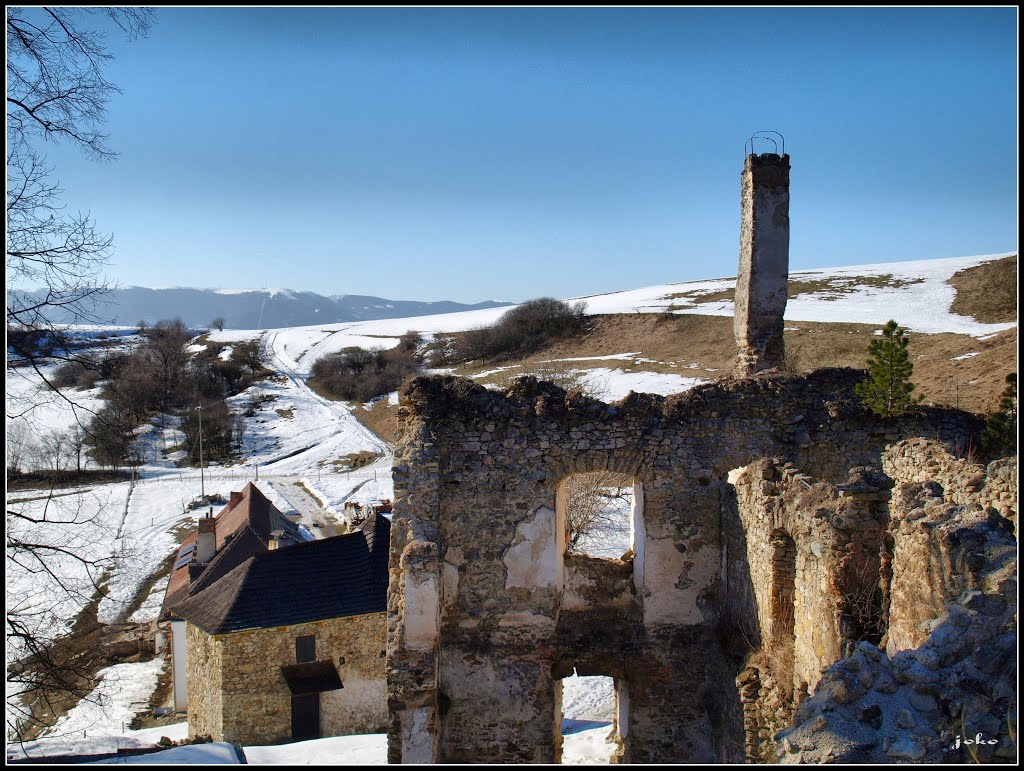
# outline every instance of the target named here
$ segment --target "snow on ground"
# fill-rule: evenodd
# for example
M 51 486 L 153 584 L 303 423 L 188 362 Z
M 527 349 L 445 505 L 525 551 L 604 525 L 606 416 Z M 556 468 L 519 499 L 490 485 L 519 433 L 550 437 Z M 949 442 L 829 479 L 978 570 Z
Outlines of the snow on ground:
M 828 281 L 843 287 L 802 294 L 788 301 L 785 316 L 786 321 L 848 322 L 882 325 L 895 315 L 902 326 L 915 331 L 930 333 L 951 332 L 977 336 L 1015 327 L 1016 323 L 986 324 L 949 312 L 956 292 L 946 281 L 958 271 L 1015 254 L 1011 252 L 1001 254 L 863 265 L 790 272 L 790 281 Z M 673 306 L 675 311 L 705 315 L 732 316 L 734 304 L 728 300 L 700 303 L 700 295 L 735 289 L 735 278 L 676 283 L 583 298 L 588 302 L 588 314 L 640 312 L 661 312 Z M 842 279 L 863 276 L 869 277 L 892 276 L 894 286 L 853 286 Z
M 615 745 L 608 740 L 612 734 L 612 722 L 615 716 L 615 704 L 614 681 L 611 677 L 595 676 L 581 677 L 575 674 L 562 679 L 562 704 L 563 764 L 608 764 Z
M 324 738 L 293 744 L 273 746 L 243 747 L 248 764 L 341 765 L 351 766 L 368 765 L 381 765 L 387 763 L 387 734 L 367 734 Z
M 229 743 L 219 742 L 176 747 L 149 754 L 102 760 L 90 764 L 155 764 L 159 765 L 176 764 L 235 764 L 239 763 L 234 747 Z
M 157 679 L 165 663 L 163 656 L 158 656 L 150 661 L 118 664 L 105 668 L 97 674 L 98 684 L 88 698 L 82 700 L 39 739 L 32 742 L 8 744 L 7 755 L 21 757 L 69 754 L 96 754 L 116 751 L 118 747 L 144 746 L 157 740 L 159 736 L 146 741 L 127 728 L 136 715 L 148 709 L 148 701 L 157 684 Z
M 32 553 L 8 547 L 6 563 L 6 601 L 8 614 L 16 616 L 45 640 L 68 633 L 74 619 L 94 596 L 94 583 L 103 575 L 103 567 L 113 564 L 118 529 L 121 525 L 130 484 L 118 483 L 74 490 L 56 491 L 53 497 L 34 491 L 8 492 L 7 497 L 8 510 L 20 513 L 21 517 L 7 515 L 8 544 L 13 537 L 37 544 L 48 544 L 53 550 L 45 552 L 46 570 L 32 557 Z M 23 650 L 17 639 L 8 637 L 7 662 L 22 655 Z M 100 563 L 92 568 L 70 554 Z M 31 523 L 22 516 L 41 521 Z
M 134 623 L 140 623 L 155 620 L 158 616 L 169 581 L 169 573 L 156 582 L 145 599 L 137 610 L 131 614 L 127 621 Z
M 574 674 L 562 680 L 562 720 L 585 720 L 613 722 L 615 715 L 615 699 L 613 678 L 598 676 L 581 676 Z
M 138 730 L 129 729 L 113 734 L 103 734 L 86 730 L 86 737 L 80 734 L 43 738 L 30 742 L 8 744 L 6 753 L 8 758 L 25 758 L 60 755 L 73 753 L 79 755 L 98 755 L 117 752 L 121 748 L 155 747 L 163 736 L 176 742 L 188 737 L 188 726 L 187 721 L 163 726 Z
M 580 371 L 581 378 L 588 392 L 605 401 L 616 401 L 625 397 L 631 391 L 667 395 L 681 392 L 710 381 L 701 378 L 687 377 L 670 373 L 642 372 L 629 372 L 619 369 L 611 369 L 599 367 Z

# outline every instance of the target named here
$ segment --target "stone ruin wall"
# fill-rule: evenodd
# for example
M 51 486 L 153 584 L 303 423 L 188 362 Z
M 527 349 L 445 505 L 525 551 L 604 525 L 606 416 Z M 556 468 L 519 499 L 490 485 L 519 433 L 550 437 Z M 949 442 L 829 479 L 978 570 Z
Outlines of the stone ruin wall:
M 727 589 L 736 626 L 750 628 L 743 633 L 751 652 L 736 681 L 743 707 L 744 749 L 747 761 L 776 761 L 772 736 L 791 722 L 795 707 L 817 686 L 822 670 L 852 649 L 855 640 L 880 638 L 882 593 L 878 588 L 890 482 L 883 476 L 864 467 L 852 469 L 848 480 L 841 485 L 817 482 L 790 463 L 765 458 L 744 469 L 735 482 L 737 512 L 746 546 L 728 566 L 731 574 L 748 570 L 751 590 L 738 595 Z
M 969 566 L 955 563 L 943 541 L 947 534 L 943 526 L 956 506 L 981 511 L 990 509 L 1016 524 L 1016 457 L 991 462 L 987 468 L 953 456 L 938 443 L 923 438 L 900 443 L 888 449 L 883 458 L 883 469 L 896 480 L 891 528 L 895 542 L 895 554 L 891 587 L 888 653 L 919 647 L 928 637 L 934 621 L 942 615 L 945 603 L 963 591 L 970 572 Z
M 883 647 L 860 641 L 851 655 L 825 670 L 815 692 L 796 707 L 793 725 L 782 730 L 777 750 L 783 762 L 891 763 L 896 762 L 1015 762 L 1018 753 L 1009 726 L 1016 723 L 1016 506 L 1015 457 L 990 463 L 987 470 L 954 456 L 936 440 L 913 439 L 889 447 L 883 457 L 883 466 L 894 482 L 883 561 L 883 581 L 888 625 Z M 979 733 L 991 744 L 957 746 L 956 736 L 974 739 Z
M 612 406 L 527 378 L 500 394 L 456 377 L 418 378 L 403 388 L 400 414 L 404 435 L 394 463 L 396 497 L 391 551 L 388 622 L 389 762 L 558 762 L 560 751 L 560 678 L 572 672 L 613 676 L 616 682 L 620 762 L 722 762 L 766 755 L 762 744 L 786 715 L 749 710 L 742 693 L 800 695 L 850 643 L 844 611 L 829 584 L 835 573 L 815 575 L 815 563 L 842 574 L 852 555 L 882 539 L 887 493 L 864 467 L 879 468 L 886 445 L 927 433 L 960 447 L 980 426 L 967 414 L 934 408 L 896 422 L 874 418 L 858 407 L 851 392 L 859 371 L 826 369 L 803 377 L 774 376 L 711 384 L 669 398 L 634 394 Z M 634 547 L 622 560 L 567 557 L 556 489 L 568 474 L 606 469 L 635 477 L 641 502 L 634 517 Z M 792 538 L 795 617 L 792 672 L 783 680 L 767 661 L 757 671 L 756 689 L 748 678 L 756 648 L 773 630 L 762 589 L 774 563 L 772 539 L 779 529 Z M 776 459 L 746 471 L 747 483 L 728 484 L 729 472 L 767 458 Z M 882 570 L 880 557 L 866 569 Z

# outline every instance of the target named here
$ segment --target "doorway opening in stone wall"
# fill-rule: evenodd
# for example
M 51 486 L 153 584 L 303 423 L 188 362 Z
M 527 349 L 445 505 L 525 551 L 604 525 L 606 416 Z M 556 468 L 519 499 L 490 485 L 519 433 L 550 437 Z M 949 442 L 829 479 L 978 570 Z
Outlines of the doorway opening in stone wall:
M 559 510 L 559 520 L 565 524 L 566 553 L 581 556 L 621 559 L 635 549 L 637 519 L 642 512 L 642 494 L 639 481 L 630 475 L 605 470 L 572 474 L 563 479 L 558 488 L 557 503 Z
M 561 688 L 561 706 L 560 715 L 556 715 L 562 739 L 561 764 L 608 764 L 620 745 L 618 716 L 619 691 L 613 678 L 606 676 L 579 676 L 574 669 L 572 674 L 559 681 Z
M 292 740 L 301 741 L 321 738 L 320 719 L 320 692 L 300 694 L 292 694 Z

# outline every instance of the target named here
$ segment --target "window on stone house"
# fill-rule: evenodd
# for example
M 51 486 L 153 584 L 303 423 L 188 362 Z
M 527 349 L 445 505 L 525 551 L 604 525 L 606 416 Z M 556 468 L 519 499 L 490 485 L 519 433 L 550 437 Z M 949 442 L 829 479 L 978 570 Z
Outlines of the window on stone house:
M 296 653 L 296 663 L 301 663 L 314 662 L 316 659 L 316 640 L 315 635 L 298 636 L 295 641 Z

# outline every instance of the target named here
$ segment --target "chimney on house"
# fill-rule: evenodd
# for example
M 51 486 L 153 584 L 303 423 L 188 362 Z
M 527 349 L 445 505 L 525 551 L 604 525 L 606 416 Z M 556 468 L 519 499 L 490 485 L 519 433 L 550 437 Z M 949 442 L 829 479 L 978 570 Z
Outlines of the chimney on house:
M 737 362 L 737 375 L 744 377 L 766 369 L 781 367 L 784 363 L 783 320 L 788 291 L 790 167 L 790 159 L 782 147 L 782 153 L 753 154 L 754 139 L 763 139 L 775 143 L 774 138 L 758 136 L 777 132 L 757 132 L 749 141 L 751 152 L 746 157 L 741 179 L 741 237 L 739 267 L 735 300 L 734 331 L 738 349 Z
M 288 547 L 288 546 L 293 545 L 293 541 L 289 534 L 285 533 L 282 529 L 271 531 L 267 545 L 268 550 L 275 550 Z
M 216 550 L 216 520 L 211 517 L 205 517 L 199 520 L 198 527 L 198 533 L 196 551 L 196 561 L 202 564 L 206 564 L 215 556 Z
M 236 504 L 240 502 L 244 494 L 240 491 L 236 492 L 232 490 L 230 497 L 227 507 L 229 509 L 233 508 Z

